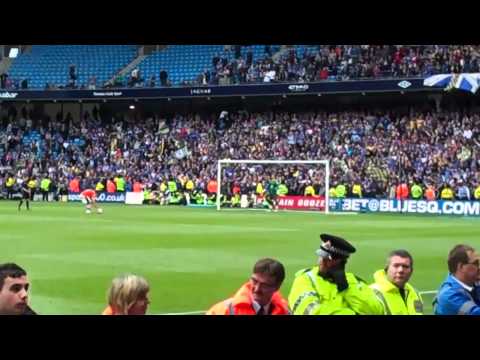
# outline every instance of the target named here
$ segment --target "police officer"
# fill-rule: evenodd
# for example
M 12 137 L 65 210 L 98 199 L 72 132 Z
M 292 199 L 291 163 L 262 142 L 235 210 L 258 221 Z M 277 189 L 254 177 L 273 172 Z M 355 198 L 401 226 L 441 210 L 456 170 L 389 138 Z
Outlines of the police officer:
M 363 314 L 376 314 L 380 315 L 384 313 L 383 307 L 371 288 L 362 280 L 351 273 L 345 273 L 345 266 L 350 255 L 357 250 L 343 238 L 321 233 L 320 237 L 323 243 L 316 252 L 319 257 L 318 266 L 299 271 L 296 275 L 288 298 L 290 309 L 294 315 L 326 315 L 343 314 L 348 315 Z

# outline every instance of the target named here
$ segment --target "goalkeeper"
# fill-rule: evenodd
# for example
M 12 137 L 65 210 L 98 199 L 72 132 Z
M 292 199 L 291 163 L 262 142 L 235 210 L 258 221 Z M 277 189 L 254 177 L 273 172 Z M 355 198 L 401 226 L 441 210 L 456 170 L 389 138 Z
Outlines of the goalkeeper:
M 272 176 L 270 181 L 267 176 L 266 197 L 266 201 L 268 204 L 269 209 L 272 211 L 278 211 L 278 193 L 279 183 L 275 180 L 273 176 Z

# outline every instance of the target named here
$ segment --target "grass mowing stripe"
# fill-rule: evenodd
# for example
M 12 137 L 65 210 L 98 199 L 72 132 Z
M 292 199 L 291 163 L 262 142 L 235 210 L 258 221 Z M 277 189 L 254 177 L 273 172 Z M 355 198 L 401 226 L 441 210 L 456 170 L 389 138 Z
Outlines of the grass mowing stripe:
M 417 289 L 437 289 L 447 275 L 446 260 L 449 251 L 455 244 L 464 243 L 479 248 L 477 222 L 465 221 L 464 217 L 419 216 L 400 214 L 360 214 L 356 216 L 330 215 L 320 217 L 318 213 L 247 211 L 221 211 L 183 207 L 133 206 L 118 204 L 102 204 L 103 214 L 85 214 L 81 204 L 32 202 L 32 212 L 18 211 L 16 201 L 0 201 L 0 216 L 2 227 L 0 235 L 0 262 L 15 261 L 27 270 L 32 284 L 32 307 L 41 314 L 95 314 L 104 309 L 93 304 L 106 304 L 106 293 L 112 278 L 124 272 L 133 272 L 146 277 L 151 286 L 151 303 L 148 313 L 179 313 L 201 308 L 205 309 L 236 291 L 241 284 L 247 281 L 255 261 L 262 257 L 274 257 L 285 265 L 287 276 L 281 290 L 284 296 L 288 295 L 295 273 L 316 263 L 315 249 L 320 245 L 319 233 L 331 233 L 347 238 L 358 250 L 349 260 L 347 269 L 371 283 L 373 273 L 384 266 L 386 256 L 393 249 L 405 248 L 414 256 L 415 268 L 411 282 Z M 426 312 L 432 312 L 428 300 L 425 305 Z M 55 308 L 55 298 L 60 302 Z M 192 300 L 191 293 L 197 294 Z

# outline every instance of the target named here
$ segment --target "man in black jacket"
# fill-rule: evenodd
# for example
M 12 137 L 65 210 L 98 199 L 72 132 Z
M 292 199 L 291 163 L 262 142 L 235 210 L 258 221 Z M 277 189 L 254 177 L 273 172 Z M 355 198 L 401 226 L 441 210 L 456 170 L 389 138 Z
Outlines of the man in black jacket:
M 161 86 L 167 86 L 168 73 L 164 70 L 163 69 L 160 73 L 160 82 Z
M 0 88 L 5 89 L 6 87 L 6 81 L 8 77 L 8 74 L 6 73 L 2 73 L 0 76 Z

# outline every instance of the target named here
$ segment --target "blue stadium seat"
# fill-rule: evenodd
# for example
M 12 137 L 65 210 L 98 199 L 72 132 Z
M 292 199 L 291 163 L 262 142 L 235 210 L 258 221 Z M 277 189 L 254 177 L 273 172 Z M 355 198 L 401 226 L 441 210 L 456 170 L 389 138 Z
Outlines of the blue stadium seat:
M 30 54 L 22 54 L 12 62 L 9 72 L 11 77 L 20 79 L 26 77 L 31 79 L 31 83 L 30 87 L 38 87 L 43 88 L 46 82 L 55 83 L 60 85 L 65 84 L 68 80 L 68 74 L 70 63 L 76 64 L 78 79 L 79 84 L 86 83 L 91 76 L 96 75 L 98 84 L 104 82 L 113 76 L 119 69 L 124 67 L 136 57 L 136 46 L 130 45 L 33 45 Z

